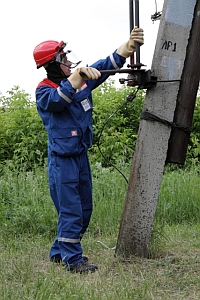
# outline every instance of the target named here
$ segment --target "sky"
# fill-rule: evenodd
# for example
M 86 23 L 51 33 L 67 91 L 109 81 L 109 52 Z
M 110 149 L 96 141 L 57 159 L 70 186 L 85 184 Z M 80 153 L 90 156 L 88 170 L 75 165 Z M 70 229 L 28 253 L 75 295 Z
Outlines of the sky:
M 46 75 L 44 68 L 37 69 L 33 57 L 33 49 L 40 43 L 46 40 L 64 41 L 69 43 L 78 58 L 82 61 L 81 66 L 89 65 L 100 59 L 104 58 L 110 54 L 122 44 L 128 40 L 130 31 L 129 18 L 129 0 L 70 0 L 66 1 L 40 0 L 29 1 L 21 0 L 11 0 L 9 1 L 1 1 L 0 8 L 0 34 L 1 38 L 0 57 L 0 93 L 4 95 L 15 86 L 18 86 L 27 93 L 34 99 L 35 91 L 37 85 Z M 164 0 L 139 0 L 140 18 L 140 27 L 144 29 L 144 44 L 141 48 L 140 53 L 140 62 L 146 65 L 146 69 L 150 70 L 154 51 L 160 21 L 152 22 L 151 15 L 155 13 L 157 4 L 157 11 L 162 11 Z M 117 83 L 120 75 L 119 74 L 112 77 Z M 129 62 L 128 58 L 125 67 Z

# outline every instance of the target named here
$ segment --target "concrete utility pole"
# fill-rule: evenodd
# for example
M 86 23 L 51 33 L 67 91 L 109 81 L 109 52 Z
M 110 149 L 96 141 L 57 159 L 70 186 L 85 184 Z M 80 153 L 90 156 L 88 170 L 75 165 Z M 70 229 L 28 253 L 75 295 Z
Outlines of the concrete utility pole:
M 116 249 L 116 255 L 122 255 L 127 258 L 131 255 L 137 255 L 141 257 L 148 257 L 151 239 L 153 223 L 160 189 L 160 185 L 163 175 L 168 149 L 168 145 L 172 127 L 168 124 L 175 121 L 184 127 L 190 127 L 198 88 L 200 74 L 200 0 L 165 0 L 151 69 L 153 75 L 158 77 L 157 87 L 148 89 L 143 109 L 133 161 L 123 213 L 118 238 Z M 159 118 L 158 121 L 149 119 L 149 113 Z M 182 118 L 182 112 L 185 117 L 190 106 L 189 118 Z M 168 121 L 162 123 L 160 120 Z M 186 91 L 186 98 L 183 96 Z M 177 113 L 181 111 L 181 116 Z

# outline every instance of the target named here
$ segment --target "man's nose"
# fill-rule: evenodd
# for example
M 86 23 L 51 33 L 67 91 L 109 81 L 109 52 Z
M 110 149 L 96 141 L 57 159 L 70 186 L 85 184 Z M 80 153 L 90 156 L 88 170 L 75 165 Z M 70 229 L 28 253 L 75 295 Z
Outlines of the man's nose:
M 67 61 L 67 65 L 70 67 L 72 64 L 72 62 L 71 61 Z

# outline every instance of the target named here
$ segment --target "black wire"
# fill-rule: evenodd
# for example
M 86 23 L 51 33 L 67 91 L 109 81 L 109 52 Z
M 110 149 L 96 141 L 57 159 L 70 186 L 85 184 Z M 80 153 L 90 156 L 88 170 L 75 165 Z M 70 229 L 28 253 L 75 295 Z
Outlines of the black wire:
M 169 82 L 180 82 L 182 80 L 157 80 L 156 82 L 162 83 Z
M 123 107 L 129 102 L 132 102 L 128 99 L 130 99 L 129 95 L 124 103 L 117 108 L 107 119 L 104 124 L 100 132 L 98 139 L 97 145 L 100 152 L 105 161 L 114 168 L 122 175 L 128 185 L 128 181 L 124 174 L 113 164 L 110 160 L 106 158 L 102 151 L 100 147 L 100 140 L 103 132 L 105 128 L 105 127 L 110 119 Z M 139 89 L 139 86 L 134 94 L 134 98 L 133 96 L 130 98 L 134 99 L 135 98 L 137 93 Z
M 128 181 L 124 174 L 113 164 L 112 163 L 109 159 L 106 158 L 102 151 L 100 147 L 100 139 L 105 128 L 105 127 L 110 119 L 124 106 L 128 103 L 127 99 L 126 102 L 125 102 L 114 111 L 108 118 L 104 124 L 104 126 L 103 126 L 101 131 L 100 132 L 97 145 L 100 152 L 102 156 L 106 162 L 117 170 L 124 178 L 127 183 L 128 183 Z
M 107 125 L 108 121 L 124 106 L 129 102 L 133 101 L 133 100 L 136 96 L 136 95 L 140 88 L 140 86 L 139 85 L 135 93 L 134 94 L 130 94 L 127 98 L 125 102 L 121 105 L 108 117 L 103 126 L 100 132 L 97 143 L 98 148 L 101 154 L 105 161 L 119 172 L 123 177 L 128 184 L 128 181 L 124 174 L 108 159 L 105 156 L 102 151 L 100 147 L 100 140 L 106 125 Z M 156 81 L 161 83 L 170 82 L 179 82 L 182 80 L 163 80 L 159 81 Z

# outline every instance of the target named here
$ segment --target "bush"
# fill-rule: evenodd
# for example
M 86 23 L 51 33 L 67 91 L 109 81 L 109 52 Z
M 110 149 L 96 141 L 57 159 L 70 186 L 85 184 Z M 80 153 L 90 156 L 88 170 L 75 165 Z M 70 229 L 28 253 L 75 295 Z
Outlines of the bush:
M 92 148 L 89 150 L 90 156 L 92 162 L 101 162 L 104 166 L 108 165 L 107 161 L 115 164 L 119 160 L 129 161 L 132 158 L 136 142 L 142 108 L 145 94 L 143 90 L 139 90 L 136 97 L 133 102 L 128 102 L 127 99 L 128 95 L 129 95 L 137 90 L 124 85 L 118 89 L 114 86 L 112 81 L 108 81 L 93 91 L 93 102 L 94 107 L 93 116 L 94 139 Z
M 139 116 L 142 108 L 144 91 L 139 91 L 135 101 L 127 104 L 126 100 L 127 96 L 134 90 L 123 85 L 119 90 L 115 87 L 112 81 L 108 81 L 93 91 L 94 109 L 93 115 L 94 133 L 94 138 L 93 145 L 90 151 L 91 160 L 106 163 L 99 150 L 99 146 L 107 159 L 115 163 L 118 159 L 123 157 L 127 161 L 132 155 L 136 140 L 139 123 Z M 16 165 L 25 167 L 30 170 L 35 164 L 40 166 L 44 165 L 47 154 L 47 134 L 43 126 L 42 121 L 37 112 L 35 102 L 31 101 L 30 96 L 17 86 L 8 92 L 8 96 L 4 96 L 0 97 L 0 112 L 1 116 L 0 123 L 0 139 L 1 143 L 0 156 L 0 163 L 10 160 L 14 161 Z
M 26 166 L 28 170 L 35 164 L 40 165 L 44 165 L 44 159 L 47 154 L 47 135 L 45 131 L 41 120 L 36 109 L 35 103 L 31 101 L 30 95 L 27 94 L 17 86 L 8 92 L 8 96 L 2 96 L 0 99 L 0 140 L 1 144 L 0 153 L 0 162 L 2 163 L 8 160 L 12 160 L 19 165 L 23 164 L 23 168 Z
M 190 141 L 188 147 L 187 158 L 191 160 L 193 159 L 197 159 L 199 162 L 200 156 L 200 97 L 197 97 L 195 105 L 194 113 L 193 117 L 192 128 L 192 132 L 190 137 Z
M 135 92 L 137 88 L 129 87 L 123 84 L 120 88 L 116 88 L 113 81 L 109 80 L 93 91 L 93 122 L 94 138 L 92 147 L 89 150 L 90 159 L 92 163 L 100 162 L 103 167 L 114 164 L 115 166 L 118 161 L 129 162 L 133 155 L 138 133 L 140 118 L 140 114 L 142 110 L 145 94 L 145 90 L 139 90 L 135 99 L 131 102 L 127 101 L 127 97 Z M 8 160 L 13 161 L 19 168 L 31 170 L 34 165 L 41 166 L 46 165 L 47 149 L 47 133 L 43 126 L 42 121 L 36 109 L 35 102 L 31 101 L 31 97 L 17 86 L 7 92 L 8 96 L 0 96 L 0 140 L 1 144 L 0 151 L 0 164 L 4 164 Z M 200 98 L 198 97 L 195 105 L 193 121 L 193 127 L 188 148 L 186 162 L 187 165 L 192 165 L 199 162 L 200 156 Z

